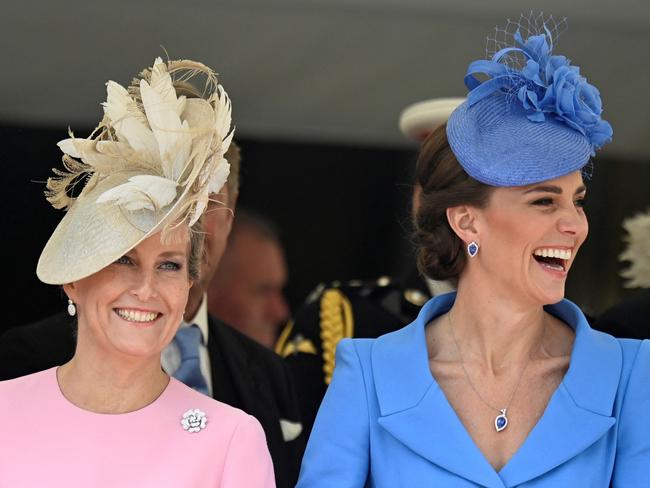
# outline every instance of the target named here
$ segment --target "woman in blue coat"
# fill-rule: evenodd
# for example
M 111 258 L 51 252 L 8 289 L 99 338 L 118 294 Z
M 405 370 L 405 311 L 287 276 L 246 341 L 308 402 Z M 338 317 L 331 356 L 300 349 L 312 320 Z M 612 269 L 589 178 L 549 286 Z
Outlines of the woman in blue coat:
M 541 34 L 524 37 L 515 32 L 512 47 L 502 48 L 489 59 L 472 63 L 464 80 L 470 90 L 468 98 L 451 116 L 446 126 L 436 130 L 424 143 L 416 166 L 420 191 L 416 221 L 420 269 L 432 279 L 458 279 L 458 292 L 437 297 L 426 304 L 413 324 L 377 339 L 343 340 L 338 347 L 334 377 L 319 412 L 303 462 L 299 487 L 523 487 L 633 487 L 650 486 L 650 342 L 618 339 L 591 329 L 580 309 L 564 298 L 565 278 L 589 230 L 583 206 L 586 191 L 583 176 L 591 155 L 611 138 L 612 128 L 603 118 L 599 93 L 564 56 L 552 55 L 553 33 L 545 23 Z M 484 83 L 477 80 L 477 72 L 488 76 Z

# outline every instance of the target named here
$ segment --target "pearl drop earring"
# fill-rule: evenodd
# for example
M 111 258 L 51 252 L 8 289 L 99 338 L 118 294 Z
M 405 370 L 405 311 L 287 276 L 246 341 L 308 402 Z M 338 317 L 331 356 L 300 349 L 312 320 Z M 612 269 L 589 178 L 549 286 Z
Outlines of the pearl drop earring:
M 70 299 L 68 299 L 68 303 L 67 310 L 68 314 L 72 317 L 75 316 L 77 311 L 74 302 Z

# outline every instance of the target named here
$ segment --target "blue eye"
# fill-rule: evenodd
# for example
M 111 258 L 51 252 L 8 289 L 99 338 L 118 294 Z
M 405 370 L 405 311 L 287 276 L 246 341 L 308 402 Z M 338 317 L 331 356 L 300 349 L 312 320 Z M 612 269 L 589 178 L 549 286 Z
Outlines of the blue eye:
M 160 268 L 164 270 L 173 271 L 178 271 L 178 270 L 182 269 L 182 265 L 176 262 L 170 261 L 166 261 L 160 265 Z
M 116 264 L 122 264 L 127 265 L 132 264 L 132 262 L 130 258 L 128 256 L 124 255 L 113 262 Z
M 586 199 L 583 197 L 576 199 L 575 205 L 580 208 L 584 208 L 585 207 Z

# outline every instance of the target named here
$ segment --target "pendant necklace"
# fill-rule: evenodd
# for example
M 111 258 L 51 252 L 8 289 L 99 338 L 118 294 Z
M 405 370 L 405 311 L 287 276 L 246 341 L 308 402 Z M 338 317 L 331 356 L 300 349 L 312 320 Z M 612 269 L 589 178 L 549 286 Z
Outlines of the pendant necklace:
M 524 367 L 521 372 L 508 401 L 505 406 L 505 408 L 498 408 L 486 401 L 472 382 L 465 365 L 463 357 L 455 336 L 453 324 L 451 318 L 451 314 L 449 311 L 447 315 L 450 327 L 451 335 L 460 359 L 462 368 L 468 383 L 474 392 L 481 401 L 483 403 L 491 409 L 500 413 L 494 418 L 494 425 L 497 432 L 505 430 L 508 425 L 508 420 L 507 413 L 517 391 L 529 363 L 530 363 L 531 357 L 529 356 Z M 542 342 L 545 334 L 545 326 L 542 333 Z

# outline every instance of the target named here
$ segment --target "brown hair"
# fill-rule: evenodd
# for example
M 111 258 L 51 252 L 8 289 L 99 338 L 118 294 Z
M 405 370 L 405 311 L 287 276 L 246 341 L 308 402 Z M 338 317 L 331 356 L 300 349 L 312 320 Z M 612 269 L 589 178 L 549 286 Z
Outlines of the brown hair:
M 191 280 L 196 283 L 200 280 L 201 274 L 202 258 L 204 250 L 204 244 L 205 236 L 202 225 L 201 218 L 189 229 L 190 235 L 190 252 L 188 256 L 188 273 Z
M 233 204 L 239 191 L 240 181 L 240 173 L 241 151 L 238 145 L 232 140 L 230 145 L 224 156 L 230 165 L 230 172 L 226 184 L 228 191 L 228 199 L 227 206 L 234 211 Z
M 462 240 L 458 237 L 449 224 L 446 213 L 447 208 L 462 205 L 467 205 L 481 208 L 485 207 L 494 187 L 482 183 L 469 176 L 458 162 L 449 145 L 446 134 L 446 123 L 432 132 L 423 143 L 416 164 L 416 184 L 421 189 L 419 207 L 415 216 L 415 229 L 414 240 L 417 246 L 417 260 L 420 271 L 427 276 L 437 280 L 458 279 L 466 264 L 465 246 Z

